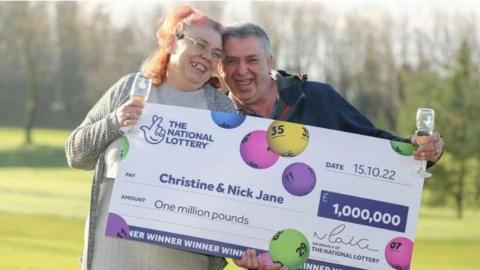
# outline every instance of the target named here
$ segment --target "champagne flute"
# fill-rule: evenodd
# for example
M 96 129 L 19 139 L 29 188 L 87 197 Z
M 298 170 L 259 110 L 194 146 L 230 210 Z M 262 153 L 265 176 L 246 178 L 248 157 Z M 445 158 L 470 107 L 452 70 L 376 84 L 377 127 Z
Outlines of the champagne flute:
M 428 136 L 433 135 L 434 125 L 434 121 L 435 113 L 433 109 L 427 108 L 418 108 L 416 116 L 416 125 L 417 131 L 416 129 L 415 135 L 417 136 L 416 141 L 418 145 L 426 144 Z M 421 152 L 421 160 L 422 164 L 418 171 L 419 174 L 424 177 L 431 177 L 430 173 L 426 171 L 426 166 L 427 162 L 425 159 L 425 153 Z
M 147 102 L 151 88 L 152 83 L 150 78 L 141 73 L 137 73 L 134 79 L 130 92 L 130 99 L 135 100 L 139 100 L 143 102 Z M 121 129 L 125 132 L 130 132 L 133 128 L 133 126 L 127 126 L 129 127 L 124 127 Z
M 140 100 L 146 102 L 148 98 L 151 88 L 151 79 L 141 73 L 137 73 L 134 80 L 130 93 L 130 98 L 136 100 Z

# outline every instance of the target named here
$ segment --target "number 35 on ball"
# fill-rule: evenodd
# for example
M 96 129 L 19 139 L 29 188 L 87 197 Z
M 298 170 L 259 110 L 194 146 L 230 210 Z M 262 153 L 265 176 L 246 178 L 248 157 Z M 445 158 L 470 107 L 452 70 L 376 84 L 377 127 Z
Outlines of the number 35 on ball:
M 305 150 L 308 145 L 309 141 L 309 134 L 308 130 L 304 125 L 282 121 L 275 121 L 268 127 L 268 144 L 271 150 L 276 153 L 284 157 L 292 157 L 296 156 L 300 154 Z

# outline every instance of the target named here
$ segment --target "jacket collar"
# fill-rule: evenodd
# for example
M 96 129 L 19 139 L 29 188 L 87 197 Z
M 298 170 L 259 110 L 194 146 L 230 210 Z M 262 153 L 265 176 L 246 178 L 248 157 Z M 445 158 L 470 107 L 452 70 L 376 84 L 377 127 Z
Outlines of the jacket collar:
M 296 75 L 292 75 L 282 70 L 272 70 L 271 73 L 272 78 L 277 81 L 279 95 L 281 99 L 286 105 L 291 106 L 295 104 L 304 95 L 302 89 L 303 85 L 307 79 L 307 74 Z
M 291 107 L 296 107 L 303 98 L 304 96 L 302 89 L 304 83 L 307 79 L 307 75 L 292 75 L 282 70 L 272 70 L 271 75 L 272 79 L 276 81 L 279 97 L 275 103 L 273 108 L 272 115 L 268 118 L 275 119 L 284 119 L 289 117 L 291 113 L 288 113 Z M 237 106 L 237 110 L 247 115 L 255 116 L 260 117 L 257 113 L 246 108 L 238 108 Z

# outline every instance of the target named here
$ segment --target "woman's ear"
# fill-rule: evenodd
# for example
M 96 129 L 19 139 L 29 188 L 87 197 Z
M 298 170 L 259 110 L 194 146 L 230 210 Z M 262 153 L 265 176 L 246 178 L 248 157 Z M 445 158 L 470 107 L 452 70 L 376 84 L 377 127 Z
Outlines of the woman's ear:
M 171 54 L 173 54 L 175 51 L 176 39 L 175 35 L 171 34 L 173 35 L 169 35 L 166 42 L 166 50 Z

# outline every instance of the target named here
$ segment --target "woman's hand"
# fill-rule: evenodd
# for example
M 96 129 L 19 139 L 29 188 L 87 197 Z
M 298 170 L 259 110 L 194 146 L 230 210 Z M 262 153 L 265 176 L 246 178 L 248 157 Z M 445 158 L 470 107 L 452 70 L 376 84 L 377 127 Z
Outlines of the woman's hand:
M 119 127 L 123 127 L 135 125 L 138 121 L 143 111 L 144 105 L 144 101 L 137 99 L 130 99 L 116 110 L 116 115 L 119 126 Z
M 252 270 L 254 269 L 259 270 L 289 270 L 285 267 L 282 267 L 280 264 L 276 263 L 271 264 L 267 265 L 268 264 L 264 263 L 261 257 L 256 255 L 256 253 L 254 249 L 247 249 L 243 255 L 240 260 L 233 260 L 236 265 L 245 269 Z

